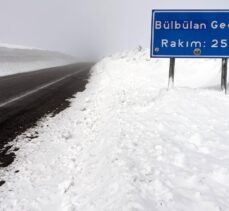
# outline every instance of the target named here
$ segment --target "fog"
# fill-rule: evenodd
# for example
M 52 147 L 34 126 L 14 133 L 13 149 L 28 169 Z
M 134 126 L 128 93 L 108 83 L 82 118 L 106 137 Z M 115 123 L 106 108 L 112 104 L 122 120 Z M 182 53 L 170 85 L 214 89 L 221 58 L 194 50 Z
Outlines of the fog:
M 167 0 L 21 0 L 17 1 L 13 0 L 0 0 L 0 42 L 34 47 L 63 52 L 82 58 L 100 57 L 110 54 L 114 52 L 133 48 L 139 45 L 146 47 L 150 47 L 150 33 L 151 9 L 177 9 L 181 8 L 186 9 L 222 9 L 229 8 L 229 4 L 228 0 L 220 0 L 216 1 L 204 0 L 195 0 L 189 1 L 175 0 L 171 1 Z

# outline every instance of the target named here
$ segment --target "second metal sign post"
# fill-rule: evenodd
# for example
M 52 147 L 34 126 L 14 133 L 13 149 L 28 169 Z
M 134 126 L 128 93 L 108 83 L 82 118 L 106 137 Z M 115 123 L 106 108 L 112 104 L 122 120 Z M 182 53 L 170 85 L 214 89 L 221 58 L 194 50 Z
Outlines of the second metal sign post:
M 222 58 L 222 70 L 221 85 L 222 89 L 227 90 L 227 59 L 229 56 L 229 10 L 152 10 L 152 25 L 151 48 L 151 58 L 170 58 L 169 84 L 174 81 L 175 58 Z

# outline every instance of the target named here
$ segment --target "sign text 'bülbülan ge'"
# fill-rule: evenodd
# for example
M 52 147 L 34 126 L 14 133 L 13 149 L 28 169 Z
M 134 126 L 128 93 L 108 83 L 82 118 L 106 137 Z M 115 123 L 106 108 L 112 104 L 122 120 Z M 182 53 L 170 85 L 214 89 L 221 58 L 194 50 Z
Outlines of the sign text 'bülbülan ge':
M 177 11 L 157 10 L 153 11 L 152 20 L 152 34 L 151 53 L 151 57 L 169 57 L 167 58 L 176 57 L 229 57 L 229 11 Z

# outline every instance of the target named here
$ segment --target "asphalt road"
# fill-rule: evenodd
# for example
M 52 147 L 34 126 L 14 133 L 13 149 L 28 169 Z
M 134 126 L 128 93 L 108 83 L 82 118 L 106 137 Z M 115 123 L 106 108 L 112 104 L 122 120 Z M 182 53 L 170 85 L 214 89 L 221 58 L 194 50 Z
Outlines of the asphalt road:
M 71 98 L 76 93 L 84 90 L 89 76 L 92 64 L 86 63 L 77 64 L 60 67 L 51 68 L 42 70 L 19 74 L 4 77 L 0 77 L 0 167 L 5 167 L 11 164 L 15 158 L 15 154 L 11 149 L 12 146 L 5 146 L 16 137 L 35 125 L 38 120 L 47 114 L 51 114 L 55 115 L 69 106 L 69 102 L 67 99 Z

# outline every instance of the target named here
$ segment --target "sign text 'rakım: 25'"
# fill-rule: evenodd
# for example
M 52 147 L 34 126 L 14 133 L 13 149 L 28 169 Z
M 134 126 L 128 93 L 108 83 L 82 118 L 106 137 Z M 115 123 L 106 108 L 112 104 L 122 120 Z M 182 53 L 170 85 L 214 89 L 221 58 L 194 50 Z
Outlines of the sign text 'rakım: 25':
M 152 25 L 151 48 L 151 57 L 164 58 L 225 58 L 229 57 L 229 10 L 153 10 L 152 15 Z

